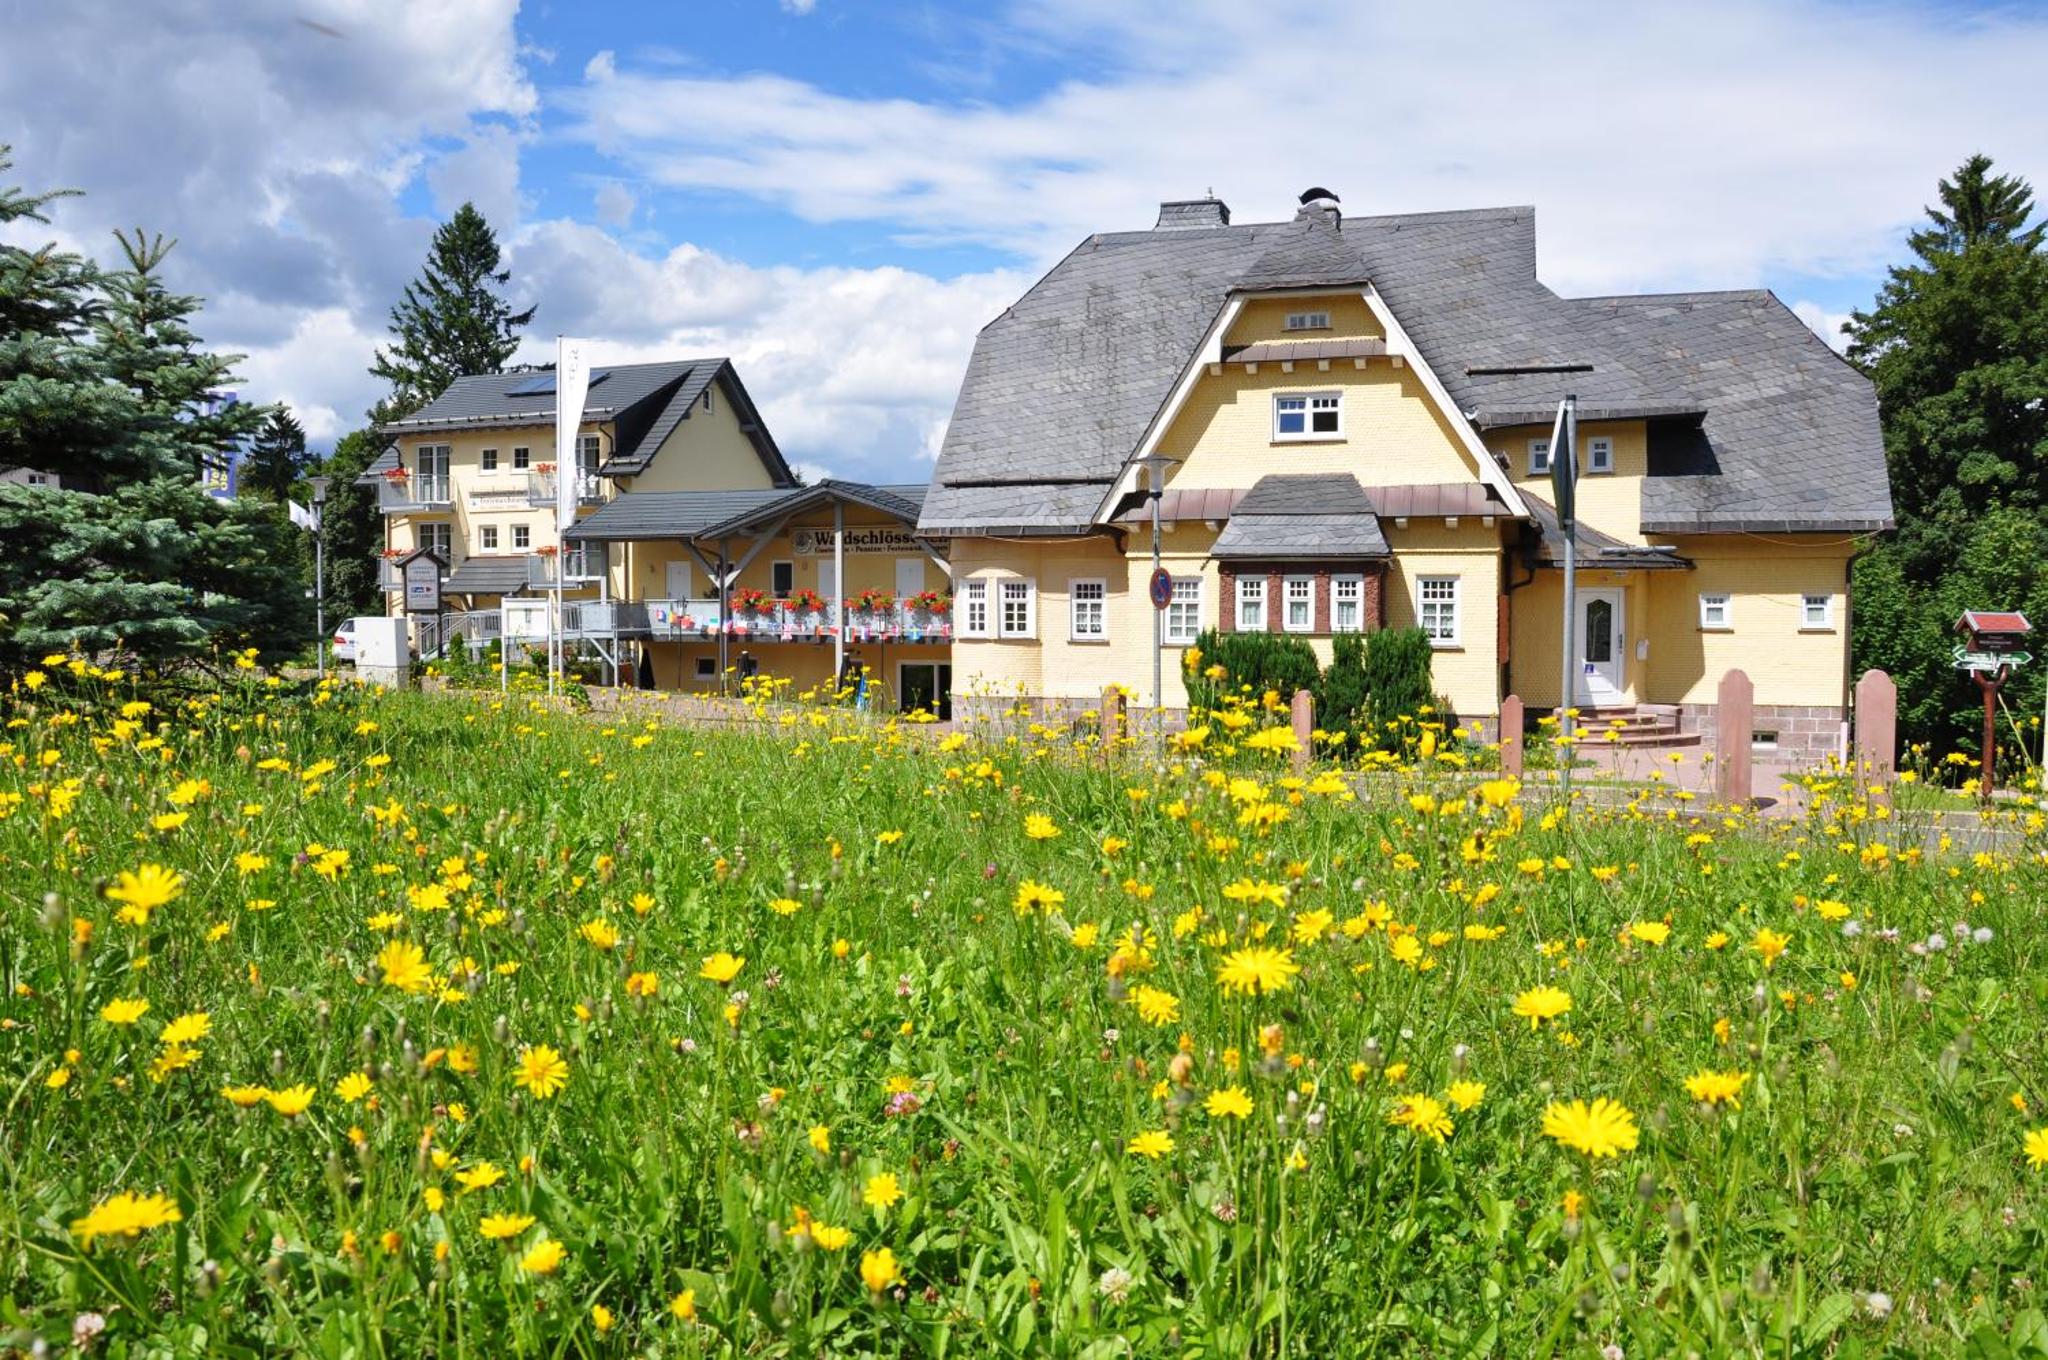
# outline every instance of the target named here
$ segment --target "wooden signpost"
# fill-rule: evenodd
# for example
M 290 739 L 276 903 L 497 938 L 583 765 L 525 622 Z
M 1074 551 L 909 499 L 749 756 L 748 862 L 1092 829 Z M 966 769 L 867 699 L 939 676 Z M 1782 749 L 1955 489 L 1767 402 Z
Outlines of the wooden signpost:
M 1994 784 L 1997 695 L 2015 667 L 2032 660 L 2023 645 L 2032 628 L 2024 615 L 2016 611 L 1965 611 L 1954 627 L 1965 639 L 1954 651 L 1954 666 L 1968 671 L 1983 695 L 1984 709 L 1979 781 L 1980 798 L 1990 801 Z

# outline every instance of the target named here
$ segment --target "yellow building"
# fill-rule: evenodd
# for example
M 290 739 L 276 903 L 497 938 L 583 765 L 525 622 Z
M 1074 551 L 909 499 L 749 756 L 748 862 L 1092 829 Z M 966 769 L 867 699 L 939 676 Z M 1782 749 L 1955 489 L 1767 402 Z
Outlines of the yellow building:
M 534 627 L 554 627 L 573 649 L 589 653 L 607 681 L 693 691 L 730 691 L 743 675 L 779 676 L 801 689 L 865 673 L 863 696 L 878 705 L 950 710 L 950 587 L 943 545 L 914 534 L 924 486 L 798 485 L 729 361 L 709 359 L 598 368 L 593 373 L 575 458 L 575 521 L 557 527 L 553 373 L 545 369 L 464 377 L 411 417 L 384 427 L 396 445 L 364 474 L 386 512 L 385 583 L 394 613 L 402 609 L 398 563 L 417 549 L 430 549 L 444 562 L 443 611 L 413 620 L 419 653 L 437 656 L 457 639 L 482 645 L 510 631 L 514 648 L 543 649 Z M 556 623 L 545 623 L 556 594 L 563 603 Z
M 1153 230 L 1091 236 L 980 334 L 918 523 L 921 535 L 949 540 L 956 593 L 955 693 L 1076 709 L 1117 680 L 1167 708 L 1185 704 L 1179 655 L 1203 628 L 1299 633 L 1326 659 L 1335 633 L 1415 624 L 1433 639 L 1436 687 L 1460 717 L 1491 725 L 1509 692 L 1538 712 L 1561 699 L 1562 534 L 1549 500 L 1552 417 L 1567 394 L 1579 409 L 1576 704 L 1661 719 L 1646 730 L 1699 728 L 1725 671 L 1739 664 L 1755 682 L 1758 740 L 1804 751 L 1834 750 L 1847 704 L 1850 559 L 1892 513 L 1871 388 L 1767 292 L 1569 300 L 1537 281 L 1532 210 L 1520 208 L 1345 220 L 1332 194 L 1314 189 L 1288 222 L 1236 225 L 1215 199 L 1165 204 Z M 1162 611 L 1148 599 L 1155 495 L 1170 600 Z M 1160 694 L 1150 694 L 1155 637 L 1167 649 Z

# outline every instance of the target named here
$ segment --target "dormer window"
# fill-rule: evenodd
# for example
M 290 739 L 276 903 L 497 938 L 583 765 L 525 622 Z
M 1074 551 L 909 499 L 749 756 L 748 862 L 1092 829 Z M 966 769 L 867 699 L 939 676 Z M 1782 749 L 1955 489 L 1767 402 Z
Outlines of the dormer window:
M 1326 330 L 1331 328 L 1330 314 L 1327 310 L 1287 312 L 1284 322 L 1284 330 L 1291 332 L 1297 331 Z
M 1343 435 L 1341 393 L 1275 394 L 1273 437 L 1275 442 L 1341 439 Z

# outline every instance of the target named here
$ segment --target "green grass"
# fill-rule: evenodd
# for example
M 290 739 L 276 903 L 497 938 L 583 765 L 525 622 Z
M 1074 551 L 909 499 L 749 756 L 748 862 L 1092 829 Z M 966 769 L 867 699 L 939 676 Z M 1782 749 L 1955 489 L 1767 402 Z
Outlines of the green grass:
M 2047 839 L 2016 809 L 2010 855 L 1949 861 L 1886 844 L 1892 823 L 1828 801 L 1806 822 L 1752 822 L 1654 792 L 1610 811 L 1488 806 L 1471 777 L 1420 766 L 1366 805 L 1339 778 L 1287 782 L 1285 756 L 1211 745 L 1156 767 L 1021 732 L 952 748 L 843 714 L 795 710 L 757 730 L 706 731 L 560 715 L 493 695 L 320 695 L 253 683 L 119 717 L 127 687 L 59 677 L 12 699 L 0 762 L 0 1279 L 0 1346 L 66 1345 L 81 1314 L 103 1319 L 96 1355 L 1598 1355 L 2044 1354 L 2042 1178 L 2022 1152 L 2048 1101 L 2040 1034 L 2048 977 L 2037 924 Z M 1596 1162 L 1544 1135 L 1547 1106 L 1601 1096 L 1633 1112 L 1636 1147 Z M 179 1219 L 84 1247 L 73 1224 L 117 1192 L 165 1195 Z M 178 871 L 183 889 L 142 924 L 121 923 L 104 888 L 147 863 Z M 1442 1143 L 1388 1122 L 1412 1095 L 1444 1100 L 1459 1080 L 1486 1086 Z M 1218 982 L 1228 954 L 1282 948 L 1301 970 L 1283 990 L 1241 997 Z M 557 1049 L 568 1083 L 545 1100 L 515 1085 L 523 1049 Z M 187 1012 L 209 1018 L 190 1066 L 163 1072 L 161 1029 Z M 433 983 L 404 991 L 375 962 L 396 941 L 422 950 Z M 224 1087 L 314 1088 L 303 1114 L 232 1104 Z M 1704 1070 L 1744 1073 L 1740 1107 L 1696 1104 L 1684 1083 Z M 1532 987 L 1562 988 L 1572 1009 L 1535 1029 L 1511 1008 Z M 746 958 L 729 987 L 698 975 L 718 950 Z M 533 1218 L 505 1244 L 480 1235 L 487 1213 Z M 1026 880 L 1065 896 L 1052 912 L 1014 908 Z M 1245 1120 L 1205 1111 L 1222 1088 L 1250 1096 Z M 543 1238 L 564 1248 L 551 1273 L 521 1268 Z M 1751 946 L 1761 926 L 1790 937 L 1774 964 Z M 100 1018 L 112 1000 L 149 1001 L 133 1025 Z M 883 1172 L 903 1194 L 885 1209 L 862 1201 Z M 488 1161 L 503 1180 L 468 1192 L 457 1178 Z M 1126 1151 L 1145 1132 L 1171 1135 L 1158 1159 Z M 372 1082 L 354 1102 L 335 1090 L 353 1072 Z M 1661 947 L 1624 928 L 1667 922 Z

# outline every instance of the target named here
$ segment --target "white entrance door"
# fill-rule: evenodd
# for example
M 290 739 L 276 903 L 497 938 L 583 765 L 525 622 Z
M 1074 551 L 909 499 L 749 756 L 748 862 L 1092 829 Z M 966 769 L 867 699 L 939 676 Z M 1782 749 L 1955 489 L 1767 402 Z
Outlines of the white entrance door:
M 1577 634 L 1580 680 L 1577 702 L 1595 706 L 1619 703 L 1623 700 L 1625 644 L 1624 592 L 1617 587 L 1586 588 L 1576 592 L 1579 615 Z
M 668 599 L 682 600 L 691 598 L 692 582 L 692 573 L 691 564 L 686 561 L 672 561 L 666 564 L 666 595 Z

